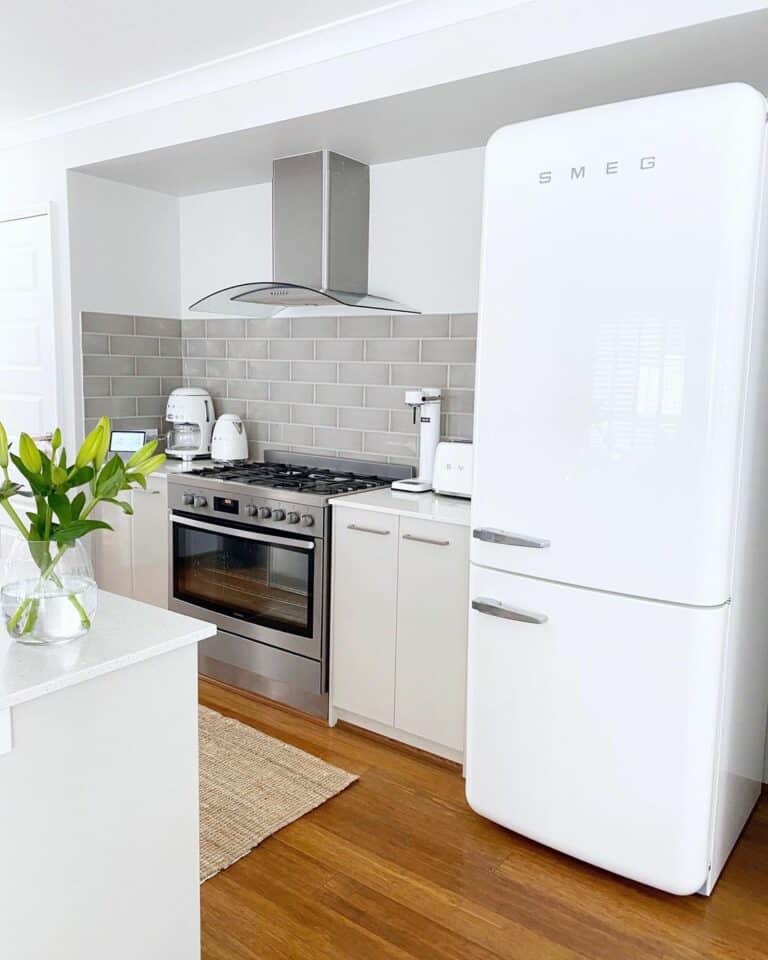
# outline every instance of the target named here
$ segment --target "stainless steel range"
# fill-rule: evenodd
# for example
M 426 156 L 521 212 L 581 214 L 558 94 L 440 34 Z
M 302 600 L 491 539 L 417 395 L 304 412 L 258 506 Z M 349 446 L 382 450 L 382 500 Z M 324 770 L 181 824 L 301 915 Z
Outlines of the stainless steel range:
M 171 609 L 216 623 L 219 633 L 200 645 L 200 670 L 203 674 L 325 717 L 328 711 L 328 668 L 331 529 L 329 499 L 338 496 L 389 485 L 394 480 L 414 475 L 411 467 L 266 451 L 264 462 L 209 467 L 168 475 L 171 557 L 169 593 Z

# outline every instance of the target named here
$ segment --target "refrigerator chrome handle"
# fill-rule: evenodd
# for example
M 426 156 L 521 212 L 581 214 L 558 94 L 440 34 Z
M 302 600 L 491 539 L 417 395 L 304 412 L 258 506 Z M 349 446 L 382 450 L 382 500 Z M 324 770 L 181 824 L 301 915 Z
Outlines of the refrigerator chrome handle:
M 534 624 L 542 624 L 548 621 L 547 615 L 521 609 L 509 607 L 492 598 L 480 597 L 472 600 L 471 606 L 474 610 L 487 615 L 505 619 Z
M 496 543 L 506 545 L 512 545 L 533 548 L 546 548 L 550 546 L 550 541 L 547 539 L 537 538 L 493 528 L 478 528 L 473 530 L 473 537 L 482 541 Z

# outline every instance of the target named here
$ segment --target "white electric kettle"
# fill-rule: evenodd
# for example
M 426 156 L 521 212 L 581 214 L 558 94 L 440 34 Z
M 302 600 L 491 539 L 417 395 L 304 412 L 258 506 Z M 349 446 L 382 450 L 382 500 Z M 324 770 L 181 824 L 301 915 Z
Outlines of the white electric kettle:
M 232 414 L 223 414 L 216 420 L 211 443 L 211 456 L 213 460 L 227 463 L 247 461 L 248 457 L 248 442 L 244 426 L 239 416 Z

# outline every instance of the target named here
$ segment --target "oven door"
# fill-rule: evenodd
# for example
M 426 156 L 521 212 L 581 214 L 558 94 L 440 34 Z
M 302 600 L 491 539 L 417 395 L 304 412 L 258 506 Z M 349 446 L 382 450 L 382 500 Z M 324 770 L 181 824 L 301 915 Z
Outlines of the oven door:
M 171 533 L 171 557 L 170 590 L 172 609 L 213 622 L 227 631 L 305 656 L 322 659 L 322 541 L 247 528 L 229 522 L 209 522 L 173 512 L 170 517 Z

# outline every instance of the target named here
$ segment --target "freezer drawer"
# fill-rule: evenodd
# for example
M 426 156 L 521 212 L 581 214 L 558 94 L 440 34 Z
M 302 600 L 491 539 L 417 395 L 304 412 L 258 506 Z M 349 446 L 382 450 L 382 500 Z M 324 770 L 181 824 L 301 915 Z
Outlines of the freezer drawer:
M 467 798 L 475 811 L 513 830 L 576 857 L 628 877 L 676 894 L 693 893 L 704 883 L 707 873 L 722 653 L 729 607 L 699 609 L 624 597 L 473 567 L 470 582 L 470 618 L 468 675 Z

